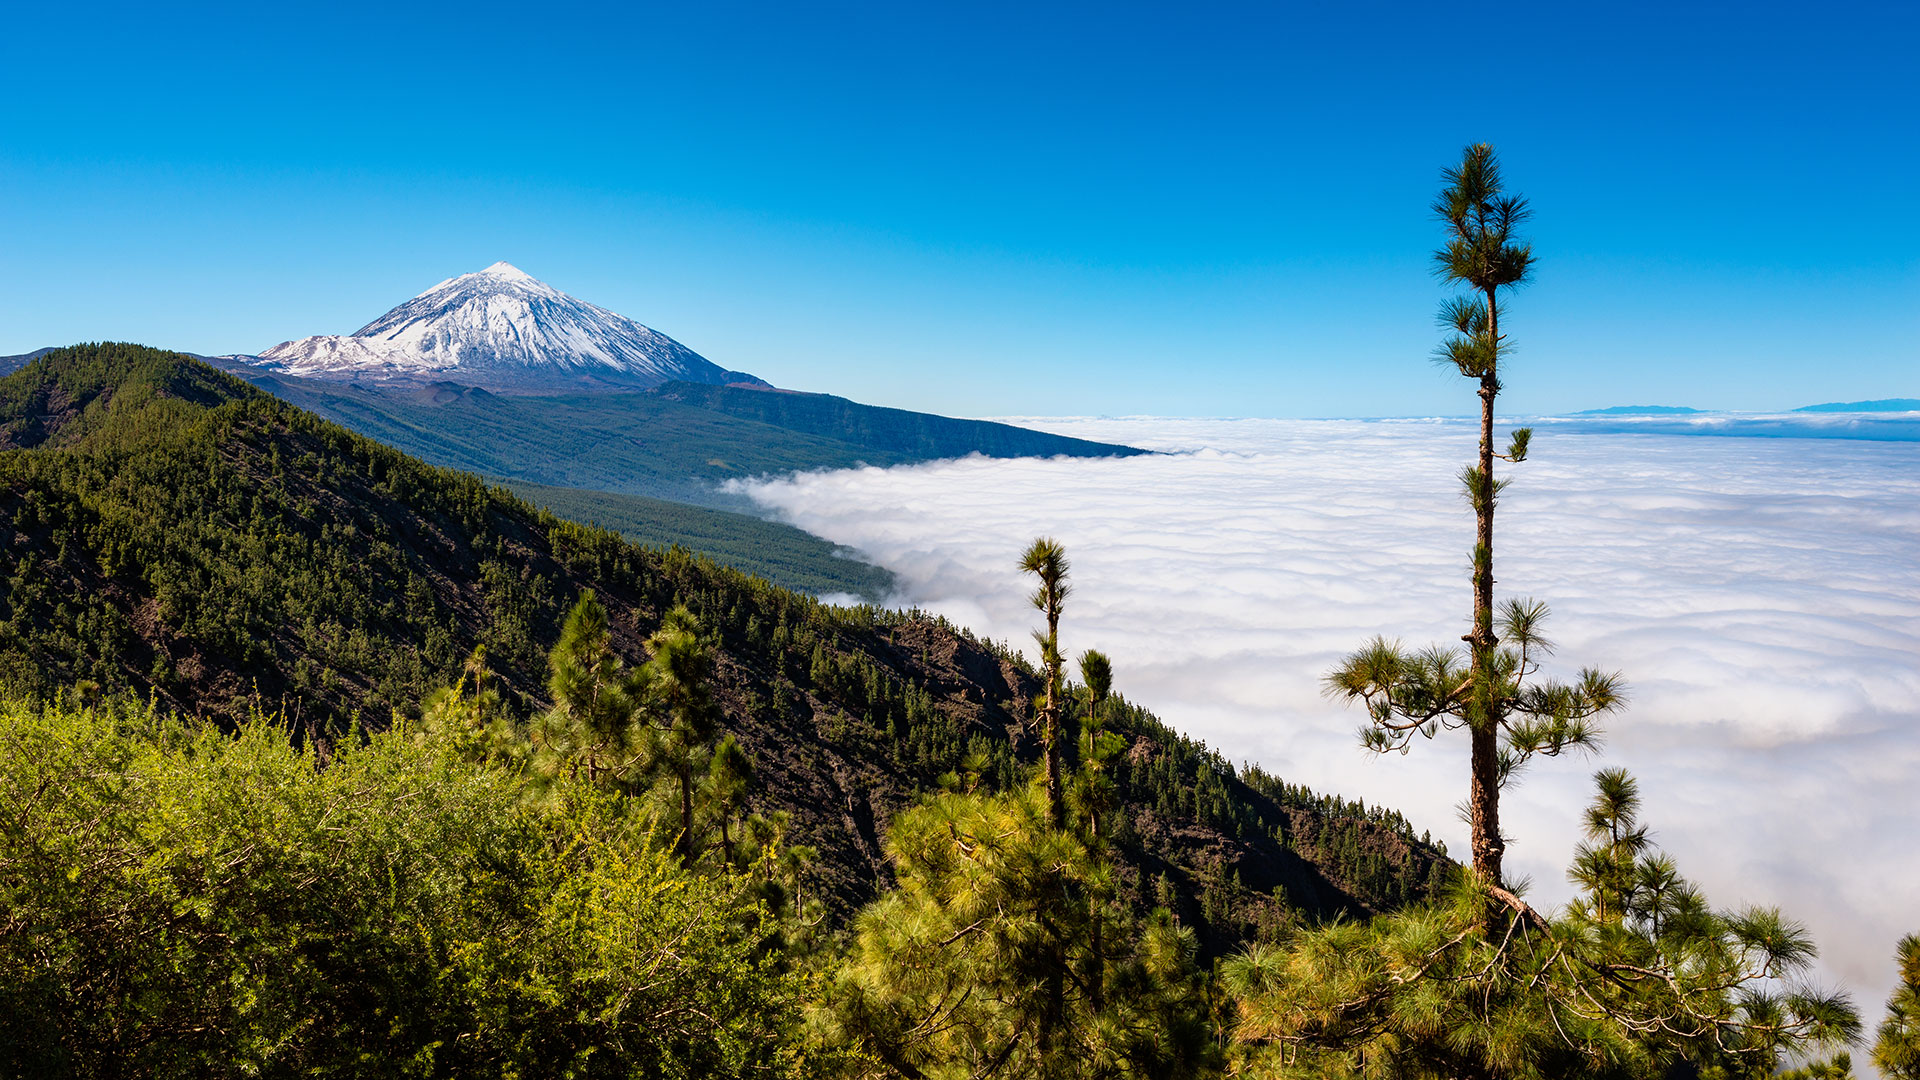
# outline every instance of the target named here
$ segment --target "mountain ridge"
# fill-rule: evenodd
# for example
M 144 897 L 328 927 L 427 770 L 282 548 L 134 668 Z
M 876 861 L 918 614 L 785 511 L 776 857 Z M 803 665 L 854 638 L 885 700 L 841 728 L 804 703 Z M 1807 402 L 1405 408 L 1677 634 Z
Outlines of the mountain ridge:
M 1791 411 L 1805 413 L 1842 412 L 1897 412 L 1920 411 L 1920 399 L 1912 398 L 1891 398 L 1846 402 L 1833 402 L 1800 407 Z
M 1583 410 L 1570 415 L 1577 416 L 1604 416 L 1685 415 L 1698 414 L 1706 411 L 1697 408 L 1680 406 L 1646 405 L 1625 405 Z
M 1147 451 L 984 421 L 966 420 L 863 405 L 830 395 L 787 393 L 676 382 L 638 393 L 594 391 L 538 395 L 498 394 L 448 381 L 407 387 L 366 386 L 284 376 L 228 361 L 225 368 L 275 396 L 437 465 L 471 471 L 500 480 L 651 497 L 728 510 L 753 511 L 749 499 L 721 491 L 722 483 L 808 469 L 911 464 L 976 453 L 992 457 L 1054 456 L 1099 457 L 1140 455 Z
M 904 464 L 977 453 L 993 456 L 1123 456 L 1145 452 L 986 421 L 963 420 L 868 406 L 827 395 L 670 383 L 651 391 L 580 390 L 546 395 L 502 394 L 452 381 L 370 385 L 295 378 L 232 357 L 186 354 L 296 405 L 441 467 L 467 470 L 538 493 L 534 501 L 581 523 L 607 525 L 636 541 L 664 546 L 677 544 L 797 589 L 878 600 L 889 594 L 892 575 L 809 533 L 770 519 L 748 497 L 720 489 L 725 482 L 805 469 Z M 17 357 L 0 357 L 1 376 L 55 350 L 47 348 Z

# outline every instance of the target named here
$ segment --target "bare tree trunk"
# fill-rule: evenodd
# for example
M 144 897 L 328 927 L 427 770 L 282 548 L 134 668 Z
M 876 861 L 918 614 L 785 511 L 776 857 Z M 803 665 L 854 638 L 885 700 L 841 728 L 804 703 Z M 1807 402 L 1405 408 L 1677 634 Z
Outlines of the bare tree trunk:
M 1473 628 L 1469 636 L 1474 701 L 1469 712 L 1471 731 L 1471 782 L 1469 808 L 1474 869 L 1484 881 L 1500 885 L 1504 844 L 1500 834 L 1498 758 L 1501 706 L 1492 683 L 1492 663 L 1498 640 L 1493 631 L 1493 534 L 1495 494 L 1493 431 L 1495 399 L 1499 390 L 1497 367 L 1499 340 L 1496 304 L 1492 289 L 1487 289 L 1489 359 L 1487 372 L 1481 378 L 1481 439 L 1479 447 L 1479 485 L 1476 502 L 1477 525 L 1473 580 L 1474 592 Z

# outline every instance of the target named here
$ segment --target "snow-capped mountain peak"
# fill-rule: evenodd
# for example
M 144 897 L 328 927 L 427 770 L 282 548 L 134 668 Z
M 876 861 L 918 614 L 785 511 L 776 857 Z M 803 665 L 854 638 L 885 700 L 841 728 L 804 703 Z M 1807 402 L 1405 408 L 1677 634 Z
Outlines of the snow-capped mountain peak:
M 317 379 L 413 383 L 451 381 L 509 392 L 548 393 L 594 388 L 639 389 L 674 380 L 708 383 L 764 383 L 749 374 L 724 370 L 672 339 L 629 318 L 576 299 L 502 261 L 477 272 L 448 278 L 349 335 L 321 335 L 282 343 L 264 351 L 257 360 L 263 366 L 291 375 Z

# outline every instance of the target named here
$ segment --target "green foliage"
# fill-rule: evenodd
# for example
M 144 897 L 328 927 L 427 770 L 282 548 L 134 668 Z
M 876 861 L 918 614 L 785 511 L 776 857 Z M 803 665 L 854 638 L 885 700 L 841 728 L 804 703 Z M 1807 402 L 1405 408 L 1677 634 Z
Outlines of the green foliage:
M 1879 1026 L 1872 1056 L 1873 1064 L 1890 1080 L 1920 1080 L 1920 935 L 1906 935 L 1898 944 L 1896 952 L 1900 983 L 1887 1004 L 1887 1015 Z
M 523 773 L 486 764 L 407 727 L 334 743 L 326 753 L 295 746 L 271 718 L 254 717 L 230 733 L 130 706 L 31 706 L 14 701 L 0 707 L 0 911 L 0 1073 L 41 1076 L 767 1076 L 793 1067 L 798 984 L 761 951 L 765 916 L 744 877 L 687 873 L 609 790 L 561 780 L 540 800 L 522 799 Z
M 1798 985 L 1815 952 L 1803 929 L 1766 908 L 1716 913 L 1664 858 L 1648 851 L 1631 777 L 1606 771 L 1588 817 L 1589 838 L 1569 874 L 1588 889 L 1561 917 L 1549 920 L 1497 885 L 1463 876 L 1445 902 L 1408 908 L 1373 920 L 1303 929 L 1278 946 L 1258 946 L 1222 965 L 1222 978 L 1239 1006 L 1237 1037 L 1250 1044 L 1249 1073 L 1279 1077 L 1524 1077 L 1769 1076 L 1785 1056 L 1809 1046 L 1846 1044 L 1860 1025 L 1846 999 Z M 1490 902 L 1507 913 L 1499 921 L 1486 918 Z
M 1665 905 L 1669 894 L 1679 887 L 1677 875 L 1669 861 L 1643 858 L 1651 844 L 1647 828 L 1636 821 L 1640 802 L 1636 782 L 1622 769 L 1605 769 L 1595 774 L 1596 796 L 1585 816 L 1585 841 L 1577 849 L 1568 877 L 1583 889 L 1589 916 L 1602 925 L 1619 924 L 1637 911 L 1636 899 L 1652 904 L 1649 912 Z
M 1577 849 L 1568 877 L 1583 888 L 1560 922 L 1570 936 L 1569 952 L 1581 965 L 1564 967 L 1565 978 L 1575 979 L 1591 1016 L 1617 1026 L 1656 1053 L 1738 1074 L 1768 1075 L 1782 1055 L 1799 1045 L 1850 1042 L 1860 1026 L 1847 1000 L 1796 985 L 1816 953 L 1803 927 L 1773 909 L 1753 908 L 1735 912 L 1713 912 L 1695 887 L 1679 875 L 1671 859 L 1654 850 L 1638 817 L 1638 785 L 1624 770 L 1610 769 L 1595 774 L 1596 793 L 1585 817 L 1586 842 Z
M 711 754 L 703 799 L 709 804 L 720 835 L 720 850 L 724 864 L 731 866 L 735 864 L 735 843 L 738 833 L 734 822 L 747 814 L 747 798 L 753 782 L 753 769 L 751 760 L 732 735 L 727 735 L 720 740 Z
M 84 679 L 238 719 L 260 695 L 322 710 L 294 722 L 337 731 L 356 710 L 374 718 L 415 707 L 430 690 L 450 682 L 481 634 L 495 665 L 509 671 L 538 663 L 534 629 L 553 606 L 550 566 L 530 558 L 528 525 L 546 532 L 560 526 L 471 477 L 439 472 L 306 416 L 183 356 L 110 344 L 55 351 L 0 383 L 0 426 L 38 438 L 37 449 L 0 453 L 0 548 L 12 554 L 0 582 L 0 681 L 43 696 Z M 465 607 L 449 574 L 474 574 L 484 611 Z
M 1179 735 L 1145 710 L 1114 694 L 1102 712 L 1105 732 L 1130 744 L 1103 767 L 1115 786 L 1116 813 L 1105 835 L 1125 857 L 1152 866 L 1155 850 L 1140 830 L 1156 823 L 1191 825 L 1216 831 L 1284 866 L 1289 856 L 1309 862 L 1345 895 L 1329 895 L 1306 880 L 1286 878 L 1277 897 L 1236 887 L 1230 874 L 1210 868 L 1204 854 L 1154 866 L 1178 893 L 1202 902 L 1210 889 L 1220 894 L 1214 901 L 1180 904 L 1180 915 L 1201 927 L 1210 951 L 1225 950 L 1265 932 L 1262 926 L 1276 916 L 1274 906 L 1303 911 L 1316 918 L 1389 909 L 1436 894 L 1451 863 L 1442 848 L 1419 835 L 1398 811 L 1321 793 L 1269 774 L 1255 764 L 1238 768 L 1200 742 Z
M 1811 1061 L 1797 1067 L 1774 1073 L 1770 1080 L 1853 1080 L 1854 1076 L 1850 1054 L 1843 1051 L 1836 1053 L 1830 1058 Z
M 816 1011 L 819 1038 L 856 1050 L 867 1063 L 854 1074 L 935 1078 L 1193 1076 L 1207 1070 L 1214 1056 L 1193 939 L 1163 913 L 1138 921 L 1117 904 L 1109 864 L 1079 834 L 1051 827 L 1044 792 L 1028 787 L 999 795 L 945 793 L 896 818 L 887 842 L 900 884 L 857 916 L 846 959 L 834 972 Z
M 1044 770 L 1050 818 L 1056 828 L 1063 827 L 1066 819 L 1063 758 L 1065 753 L 1063 726 L 1066 708 L 1063 674 L 1064 660 L 1059 648 L 1058 627 L 1065 598 L 1072 589 L 1066 580 L 1070 565 L 1059 542 L 1044 537 L 1035 539 L 1023 555 L 1019 569 L 1036 577 L 1039 583 L 1029 600 L 1045 617 L 1046 630 L 1033 632 L 1041 653 L 1042 685 L 1036 704 L 1044 758 Z
M 634 542 L 660 549 L 677 546 L 789 589 L 815 594 L 848 594 L 878 601 L 893 592 L 895 582 L 892 573 L 862 561 L 850 551 L 791 526 L 740 513 L 636 495 L 509 482 L 505 486 L 517 495 L 565 519 L 609 529 Z
M 435 691 L 423 702 L 421 728 L 427 738 L 454 755 L 473 762 L 523 770 L 531 763 L 532 746 L 492 686 L 484 646 L 474 648 L 455 684 Z
M 722 717 L 713 693 L 714 641 L 684 605 L 671 609 L 645 645 L 652 658 L 639 668 L 627 668 L 611 647 L 607 612 L 589 589 L 579 599 L 549 660 L 554 705 L 534 723 L 528 738 L 539 775 L 577 777 L 625 794 L 648 796 L 656 833 L 667 837 L 684 866 L 692 867 L 705 849 L 707 835 L 718 832 L 721 867 L 743 870 L 776 842 L 785 820 L 759 819 L 747 811 L 753 762 L 730 733 L 715 743 Z
M 1254 1047 L 1242 1071 L 1250 1076 L 1407 1078 L 1609 1076 L 1619 1047 L 1594 1041 L 1605 1031 L 1582 1025 L 1567 1034 L 1577 1047 L 1605 1049 L 1585 1056 L 1555 1040 L 1553 1021 L 1539 1008 L 1542 998 L 1519 972 L 1510 973 L 1499 961 L 1499 938 L 1489 941 L 1473 932 L 1484 908 L 1476 890 L 1460 890 L 1449 903 L 1419 906 L 1364 923 L 1342 922 L 1302 932 L 1280 945 L 1258 946 L 1221 964 L 1221 979 L 1239 1007 L 1235 1038 Z
M 1102 820 L 1114 809 L 1117 790 L 1111 776 L 1114 763 L 1127 746 L 1124 736 L 1105 727 L 1105 711 L 1112 694 L 1112 664 L 1103 653 L 1090 649 L 1083 652 L 1078 661 L 1084 686 L 1085 718 L 1080 730 L 1078 752 L 1080 768 L 1076 777 L 1075 794 L 1084 814 L 1089 835 L 1097 840 L 1103 835 Z
M 590 589 L 583 592 L 567 619 L 560 638 L 549 657 L 552 706 L 540 719 L 532 734 L 543 773 L 565 772 L 571 777 L 583 774 L 589 783 L 633 783 L 646 765 L 648 730 L 641 710 L 650 686 L 644 670 L 629 669 L 611 646 L 607 613 Z
M 1442 305 L 1438 321 L 1453 332 L 1438 354 L 1462 374 L 1497 389 L 1497 364 L 1507 347 L 1498 330 L 1497 289 L 1517 287 L 1529 278 L 1533 259 L 1531 245 L 1517 238 L 1514 230 L 1532 216 L 1525 199 L 1506 193 L 1499 163 L 1491 146 L 1483 143 L 1467 147 L 1460 165 L 1442 170 L 1447 186 L 1433 204 L 1433 211 L 1446 227 L 1446 245 L 1434 254 L 1435 272 L 1445 283 L 1466 285 L 1475 295 L 1451 298 Z
M 650 730 L 649 761 L 678 797 L 678 825 L 674 848 L 689 866 L 698 854 L 695 797 L 697 783 L 709 767 L 708 752 L 721 716 L 712 692 L 713 646 L 696 617 L 684 605 L 671 610 L 647 644 L 652 657 L 644 669 L 648 711 L 656 722 Z
M 1552 653 L 1552 645 L 1540 631 L 1548 613 L 1545 603 L 1512 599 L 1501 609 L 1499 627 L 1506 646 L 1492 653 L 1478 678 L 1469 671 L 1462 650 L 1432 647 L 1415 653 L 1381 637 L 1349 656 L 1324 678 L 1328 694 L 1337 698 L 1365 704 L 1370 722 L 1361 732 L 1362 744 L 1378 753 L 1406 750 L 1416 736 L 1431 738 L 1442 728 L 1463 728 L 1492 719 L 1501 737 L 1495 771 L 1503 786 L 1536 755 L 1549 756 L 1597 746 L 1599 732 L 1592 718 L 1625 705 L 1621 677 L 1587 668 L 1572 683 L 1537 679 L 1542 659 Z

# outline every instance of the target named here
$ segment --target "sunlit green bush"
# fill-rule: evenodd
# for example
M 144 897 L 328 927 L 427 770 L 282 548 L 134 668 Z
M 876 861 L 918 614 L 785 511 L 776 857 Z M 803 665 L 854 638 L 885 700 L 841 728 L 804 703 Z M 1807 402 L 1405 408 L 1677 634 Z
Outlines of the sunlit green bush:
M 458 757 L 406 727 L 303 748 L 263 717 L 228 732 L 128 705 L 46 705 L 0 702 L 0 1074 L 43 1076 L 442 1075 L 571 1076 L 723 1076 L 784 1070 L 796 987 L 756 950 L 763 916 L 731 873 L 688 873 L 617 795 L 562 781 L 528 800 L 520 774 Z

